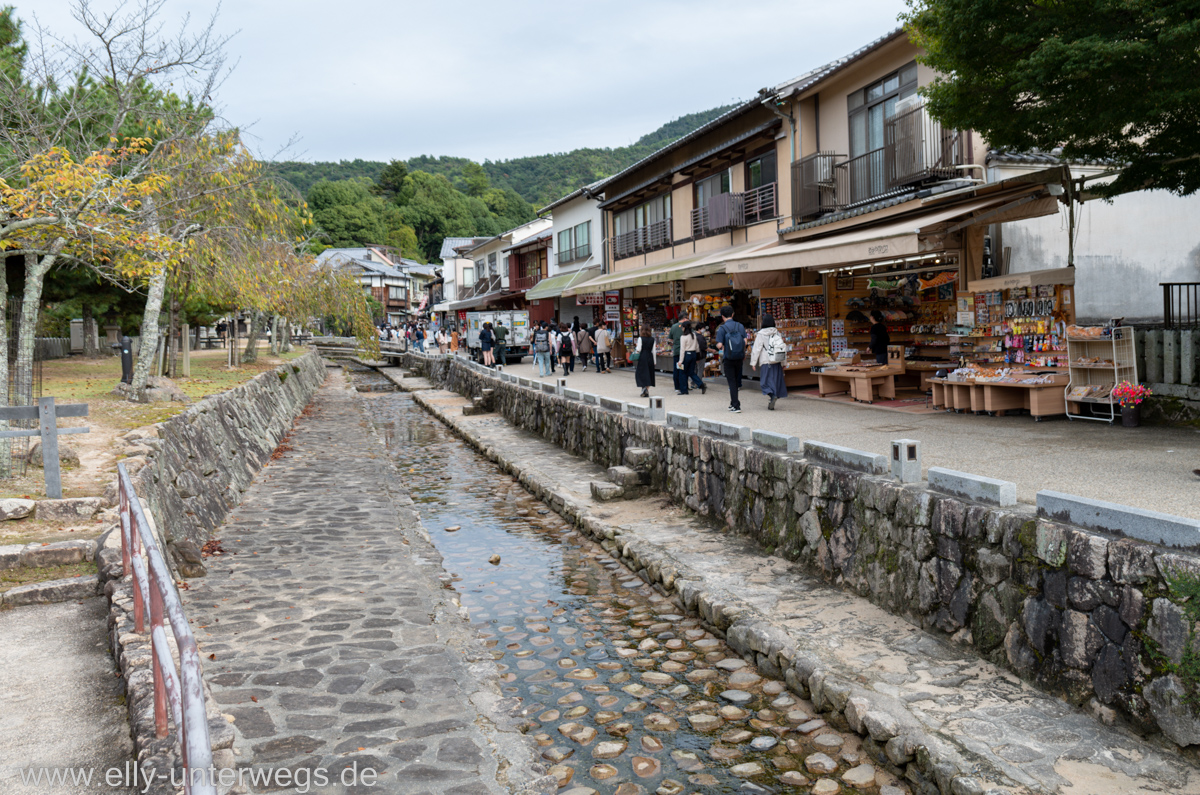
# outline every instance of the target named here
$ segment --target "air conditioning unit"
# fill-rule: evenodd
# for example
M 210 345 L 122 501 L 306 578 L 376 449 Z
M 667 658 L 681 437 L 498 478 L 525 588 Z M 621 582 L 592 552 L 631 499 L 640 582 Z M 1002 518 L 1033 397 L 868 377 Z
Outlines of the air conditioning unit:
M 923 105 L 923 97 L 918 94 L 915 94 L 897 101 L 893 113 L 893 117 L 900 115 Z

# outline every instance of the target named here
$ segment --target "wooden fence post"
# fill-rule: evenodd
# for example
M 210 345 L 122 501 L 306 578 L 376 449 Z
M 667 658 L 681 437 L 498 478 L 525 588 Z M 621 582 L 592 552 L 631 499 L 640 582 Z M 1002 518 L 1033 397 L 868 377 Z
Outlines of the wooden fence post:
M 55 411 L 55 397 L 39 397 L 38 404 L 39 426 L 42 448 L 42 456 L 47 498 L 54 499 L 62 499 L 61 473 L 58 450 Z

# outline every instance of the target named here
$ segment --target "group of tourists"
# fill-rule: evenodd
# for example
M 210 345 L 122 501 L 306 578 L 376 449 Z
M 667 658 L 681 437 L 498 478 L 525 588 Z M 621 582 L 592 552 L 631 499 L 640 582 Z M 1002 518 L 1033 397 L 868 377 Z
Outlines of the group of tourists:
M 561 368 L 564 377 L 575 371 L 576 362 L 580 362 L 583 373 L 587 371 L 589 362 L 594 363 L 596 373 L 611 373 L 611 351 L 615 338 L 607 324 L 595 324 L 586 328 L 576 316 L 570 325 L 563 323 L 557 325 L 545 320 L 539 322 L 532 335 L 531 342 L 535 365 L 541 378 L 556 373 L 556 366 Z
M 411 321 L 395 326 L 388 322 L 379 327 L 379 340 L 384 341 L 404 341 L 412 349 L 423 353 L 426 352 L 426 341 L 432 337 L 436 342 L 439 335 L 446 336 L 440 328 L 436 328 L 432 333 L 424 322 Z M 445 352 L 442 348 L 442 342 L 438 341 L 439 351 Z M 448 338 L 445 342 L 448 346 Z
M 668 332 L 672 347 L 673 384 L 677 395 L 688 395 L 691 384 L 705 394 L 708 388 L 702 377 L 703 364 L 707 358 L 709 342 L 702 329 L 695 327 L 690 320 L 677 320 Z M 751 370 L 761 369 L 760 382 L 762 393 L 768 397 L 768 409 L 774 411 L 777 399 L 788 396 L 784 375 L 787 345 L 776 328 L 773 316 L 765 315 L 749 355 Z M 728 384 L 730 396 L 729 412 L 741 413 L 740 393 L 746 353 L 747 332 L 744 326 L 733 318 L 732 306 L 727 305 L 721 308 L 722 322 L 715 331 L 715 344 L 720 353 L 721 367 Z M 657 345 L 649 327 L 642 325 L 631 358 L 636 362 L 635 384 L 642 388 L 641 397 L 649 397 L 649 387 L 655 386 L 655 372 Z
M 508 363 L 506 358 L 508 329 L 504 326 L 502 320 L 495 323 L 485 322 L 480 330 L 479 340 L 484 366 L 494 367 L 498 364 L 503 366 Z

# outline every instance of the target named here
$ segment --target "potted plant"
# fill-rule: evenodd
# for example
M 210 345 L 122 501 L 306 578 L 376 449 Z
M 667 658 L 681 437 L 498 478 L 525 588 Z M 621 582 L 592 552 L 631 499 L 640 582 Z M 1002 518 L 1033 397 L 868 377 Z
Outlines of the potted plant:
M 1122 424 L 1126 427 L 1137 427 L 1140 422 L 1140 410 L 1139 405 L 1144 399 L 1152 394 L 1151 390 L 1144 386 L 1126 381 L 1122 381 L 1112 391 L 1112 397 L 1118 400 L 1121 408 Z

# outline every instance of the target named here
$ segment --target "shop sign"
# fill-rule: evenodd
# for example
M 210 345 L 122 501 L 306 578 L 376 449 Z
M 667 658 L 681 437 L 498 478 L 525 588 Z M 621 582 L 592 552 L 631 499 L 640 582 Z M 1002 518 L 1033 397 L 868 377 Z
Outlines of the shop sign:
M 685 299 L 684 294 L 684 282 L 679 280 L 668 282 L 670 301 L 673 304 L 679 304 L 684 303 Z
M 1053 315 L 1056 307 L 1056 300 L 1052 298 L 1041 298 L 1039 299 L 1032 299 L 1012 300 L 1004 302 L 1004 318 L 1037 317 Z
M 607 306 L 619 307 L 621 302 L 621 294 L 619 290 L 615 291 L 606 291 L 604 304 Z
M 576 296 L 576 300 L 577 306 L 603 306 L 605 302 L 603 293 L 596 293 L 592 294 L 584 294 Z

